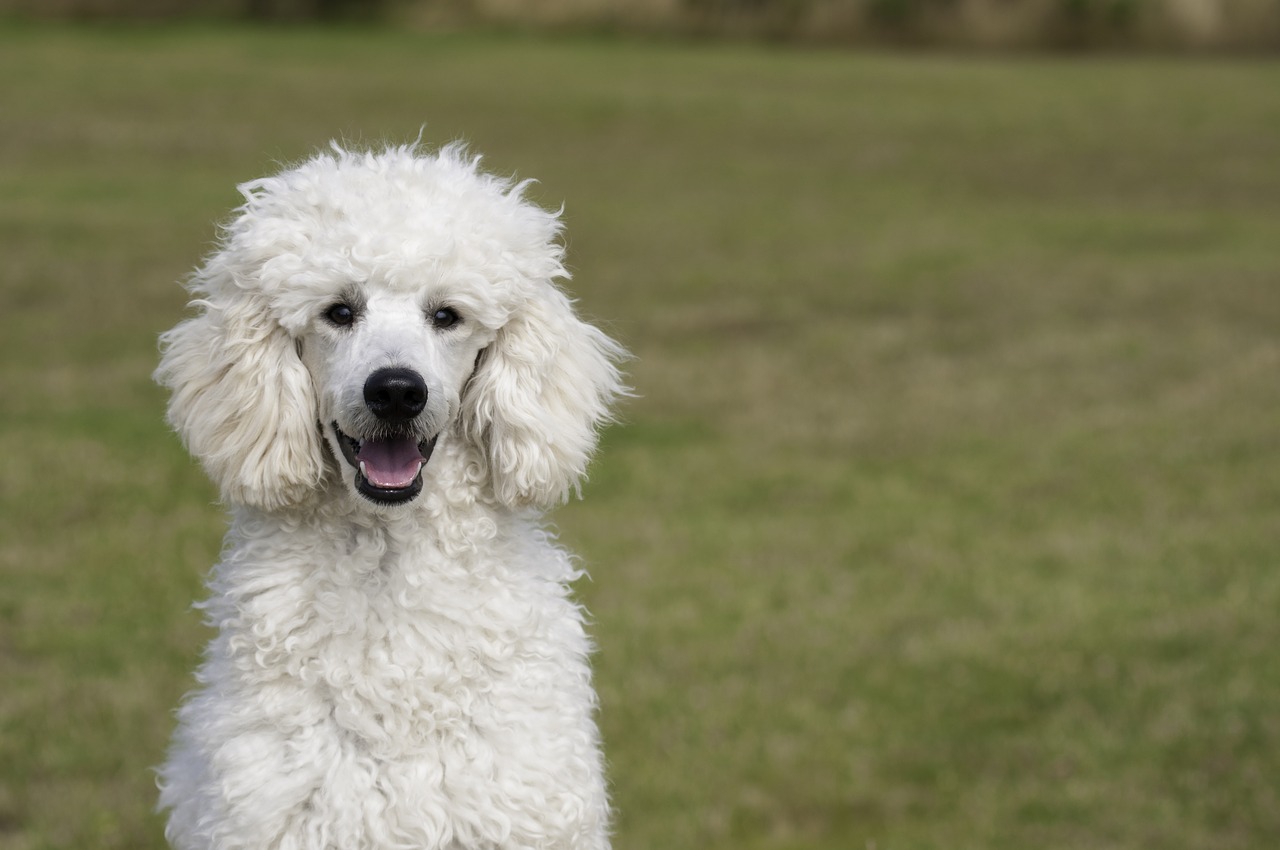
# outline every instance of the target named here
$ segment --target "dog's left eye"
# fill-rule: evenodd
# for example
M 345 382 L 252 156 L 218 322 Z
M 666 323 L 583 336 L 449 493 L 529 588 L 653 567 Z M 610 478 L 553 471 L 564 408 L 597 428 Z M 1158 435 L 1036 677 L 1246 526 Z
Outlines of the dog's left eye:
M 451 308 L 446 307 L 435 310 L 430 319 L 434 327 L 442 329 L 452 327 L 460 322 L 461 318 L 457 312 Z

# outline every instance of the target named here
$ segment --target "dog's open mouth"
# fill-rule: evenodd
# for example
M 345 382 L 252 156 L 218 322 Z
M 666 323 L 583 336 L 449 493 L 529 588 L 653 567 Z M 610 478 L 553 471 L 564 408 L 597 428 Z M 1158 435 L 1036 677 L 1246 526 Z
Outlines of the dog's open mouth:
M 336 421 L 331 424 L 345 460 L 356 470 L 355 483 L 357 490 L 366 497 L 376 502 L 392 504 L 410 501 L 418 495 L 422 488 L 421 472 L 434 450 L 438 435 L 417 442 L 411 435 L 368 438 L 360 440 L 343 433 Z

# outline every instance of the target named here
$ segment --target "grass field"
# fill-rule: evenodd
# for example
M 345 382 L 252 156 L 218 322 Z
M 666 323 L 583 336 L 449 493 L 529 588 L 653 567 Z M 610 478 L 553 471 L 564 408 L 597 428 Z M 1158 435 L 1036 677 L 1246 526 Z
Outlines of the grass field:
M 584 500 L 559 512 L 558 526 L 594 575 L 579 588 L 596 621 L 598 685 L 617 806 L 617 850 L 906 850 L 910 848 L 1260 848 L 1280 845 L 1280 63 L 1257 61 L 989 59 L 485 37 L 235 30 L 72 30 L 0 28 L 0 439 L 7 448 L 0 472 L 0 850 L 162 847 L 152 778 L 205 634 L 191 609 L 224 527 L 210 487 L 162 424 L 163 396 L 150 382 L 156 335 L 183 314 L 179 279 L 197 262 L 237 197 L 233 186 L 338 137 L 354 141 L 469 138 L 494 170 L 539 178 L 538 199 L 566 208 L 575 293 L 637 353 L 625 426 L 609 431 Z

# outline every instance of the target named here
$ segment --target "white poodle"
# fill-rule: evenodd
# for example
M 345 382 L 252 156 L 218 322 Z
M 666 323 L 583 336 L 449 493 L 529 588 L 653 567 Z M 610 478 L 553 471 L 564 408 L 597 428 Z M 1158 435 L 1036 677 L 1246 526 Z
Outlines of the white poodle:
M 168 418 L 219 488 L 234 517 L 203 608 L 216 633 L 197 676 L 200 687 L 180 708 L 174 744 L 160 775 L 160 806 L 170 812 L 166 833 L 174 847 L 265 850 L 369 850 L 389 848 L 607 848 L 608 812 L 582 613 L 567 586 L 580 573 L 538 516 L 577 489 L 620 384 L 621 347 L 578 317 L 554 281 L 565 276 L 558 217 L 526 201 L 521 185 L 487 175 L 456 145 L 430 155 L 414 146 L 356 154 L 336 147 L 296 168 L 240 187 L 246 202 L 190 285 L 197 314 L 163 335 L 158 380 L 172 391 Z

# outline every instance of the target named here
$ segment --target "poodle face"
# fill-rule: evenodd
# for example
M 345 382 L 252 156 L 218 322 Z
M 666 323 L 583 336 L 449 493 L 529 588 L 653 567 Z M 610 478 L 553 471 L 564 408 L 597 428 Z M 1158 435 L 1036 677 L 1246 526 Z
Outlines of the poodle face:
M 443 433 L 457 421 L 464 386 L 476 368 L 478 353 L 494 340 L 494 333 L 451 303 L 448 291 L 425 286 L 421 292 L 397 292 L 365 285 L 348 287 L 334 299 L 319 301 L 309 328 L 300 339 L 302 358 L 317 389 L 318 419 L 333 456 L 346 469 L 343 477 L 354 493 L 379 504 L 397 504 L 410 501 L 422 490 L 422 473 Z
M 453 471 L 459 480 L 440 483 L 480 488 L 478 495 L 509 507 L 548 507 L 577 489 L 615 396 L 625 392 L 616 364 L 625 354 L 608 336 L 579 319 L 555 279 L 566 277 L 558 216 L 525 200 L 522 185 L 486 174 L 456 146 L 429 155 L 412 146 L 359 155 L 336 148 L 290 170 L 240 186 L 246 202 L 225 230 L 220 246 L 189 283 L 198 314 L 163 335 L 158 381 L 172 390 L 168 418 L 218 486 L 224 501 L 277 512 L 309 504 L 337 473 L 362 504 L 412 504 L 428 479 L 444 473 L 431 460 L 443 442 L 458 440 L 487 475 Z

